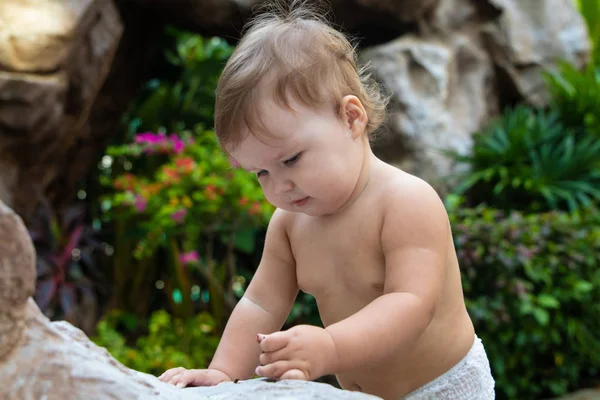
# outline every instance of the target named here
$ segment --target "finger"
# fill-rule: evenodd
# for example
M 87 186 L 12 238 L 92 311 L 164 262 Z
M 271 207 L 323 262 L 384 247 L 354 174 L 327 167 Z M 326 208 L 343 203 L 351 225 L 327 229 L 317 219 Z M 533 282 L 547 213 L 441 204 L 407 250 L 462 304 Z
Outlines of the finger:
M 188 380 L 187 385 L 192 384 L 195 386 L 214 386 L 226 380 L 226 378 L 222 376 L 217 376 L 216 377 L 214 373 L 210 373 L 204 370 L 202 371 L 196 371 L 194 375 L 192 380 Z
M 279 350 L 283 348 L 288 344 L 289 340 L 289 334 L 286 332 L 276 332 L 269 335 L 262 335 L 260 333 L 257 337 L 259 341 L 261 350 L 265 352 L 270 352 Z
M 182 367 L 178 367 L 176 368 L 170 369 L 166 371 L 161 375 L 157 378 L 160 380 L 164 382 L 168 382 L 173 376 L 180 373 L 186 369 Z
M 299 380 L 309 380 L 307 375 L 302 371 L 298 369 L 291 369 L 281 375 L 279 379 L 286 380 L 284 379 Z
M 168 382 L 169 383 L 176 386 L 183 382 L 185 382 L 184 381 L 186 374 L 187 371 L 183 371 L 173 376 Z
M 278 361 L 291 360 L 289 346 L 283 348 L 276 351 L 268 352 L 264 352 L 260 354 L 259 359 L 261 365 L 265 365 L 273 363 Z
M 273 378 L 279 379 L 278 378 L 288 371 L 294 369 L 298 369 L 298 363 L 294 363 L 287 361 L 280 361 L 263 366 L 257 367 L 255 371 L 257 375 L 262 377 Z

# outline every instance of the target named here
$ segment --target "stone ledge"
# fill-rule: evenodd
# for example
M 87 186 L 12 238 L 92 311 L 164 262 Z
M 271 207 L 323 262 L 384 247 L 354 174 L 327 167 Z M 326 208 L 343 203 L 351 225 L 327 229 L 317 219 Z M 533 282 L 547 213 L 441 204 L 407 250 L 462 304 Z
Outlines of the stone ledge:
M 333 400 L 337 399 L 352 400 L 374 400 L 380 398 L 362 393 L 341 390 L 330 385 L 323 383 L 290 380 L 276 381 L 265 379 L 251 379 L 253 380 L 239 381 L 236 383 L 228 382 L 212 387 L 198 387 L 181 389 L 187 393 L 191 393 L 200 397 L 212 400 L 221 400 L 272 399 L 306 400 L 313 399 Z

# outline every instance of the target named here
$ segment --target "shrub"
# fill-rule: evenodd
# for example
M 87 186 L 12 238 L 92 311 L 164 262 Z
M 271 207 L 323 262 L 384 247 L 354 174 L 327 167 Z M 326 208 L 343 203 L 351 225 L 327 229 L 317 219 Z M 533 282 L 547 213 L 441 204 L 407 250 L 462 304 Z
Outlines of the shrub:
M 274 209 L 265 199 L 259 184 L 253 175 L 231 165 L 219 146 L 214 132 L 197 127 L 195 131 L 185 131 L 180 135 L 145 132 L 137 135 L 134 143 L 111 147 L 107 151 L 108 162 L 102 182 L 113 191 L 102 199 L 102 205 L 108 219 L 121 223 L 115 254 L 116 285 L 121 288 L 128 288 L 127 293 L 136 293 L 129 285 L 136 282 L 141 286 L 142 278 L 136 279 L 137 272 L 152 265 L 144 260 L 154 259 L 160 250 L 165 254 L 162 268 L 166 298 L 172 300 L 172 310 L 179 316 L 191 316 L 202 303 L 209 303 L 211 311 L 221 327 L 236 303 L 235 297 L 243 293 L 245 278 L 238 271 L 235 251 L 253 252 L 255 231 L 265 227 Z M 128 239 L 135 242 L 132 260 L 130 251 L 124 244 Z M 133 166 L 145 161 L 149 167 L 138 169 Z M 135 277 L 127 277 L 127 270 Z
M 37 305 L 46 316 L 54 320 L 64 319 L 77 326 L 89 334 L 93 331 L 98 311 L 97 303 L 98 297 L 106 292 L 106 283 L 99 264 L 106 259 L 105 248 L 97 239 L 93 228 L 86 223 L 84 210 L 81 205 L 70 205 L 59 212 L 52 209 L 47 199 L 42 199 L 36 212 L 35 217 L 29 228 L 29 233 L 35 246 L 37 278 L 35 298 Z
M 546 75 L 547 86 L 551 96 L 551 106 L 558 114 L 562 123 L 582 136 L 589 134 L 600 138 L 600 68 L 593 64 L 580 71 L 569 63 L 562 63 L 557 71 Z
M 187 368 L 206 368 L 211 360 L 219 341 L 219 337 L 215 333 L 215 321 L 208 313 L 201 313 L 192 318 L 185 320 L 174 318 L 162 309 L 152 314 L 142 336 L 135 340 L 135 346 L 131 346 L 121 332 L 130 333 L 137 331 L 139 322 L 137 318 L 124 312 L 114 311 L 106 315 L 99 323 L 97 327 L 97 335 L 91 339 L 98 345 L 104 347 L 120 362 L 130 368 L 157 376 L 168 369 L 181 366 Z
M 474 143 L 471 154 L 465 155 L 450 153 L 458 162 L 468 164 L 469 170 L 462 177 L 462 183 L 454 191 L 459 194 L 465 193 L 472 205 L 486 203 L 492 207 L 503 209 L 518 209 L 526 211 L 545 211 L 559 209 L 574 210 L 581 206 L 587 206 L 600 200 L 600 136 L 581 136 L 563 126 L 558 115 L 552 112 L 537 111 L 523 106 L 518 106 L 508 111 L 487 128 L 473 136 Z
M 181 131 L 202 124 L 206 129 L 213 126 L 215 91 L 219 75 L 227 60 L 233 51 L 233 46 L 229 45 L 225 39 L 217 37 L 204 37 L 193 33 L 182 31 L 170 26 L 165 30 L 166 36 L 173 43 L 164 50 L 164 68 L 157 72 L 156 76 L 145 84 L 123 119 L 130 134 L 144 130 L 157 130 L 162 127 L 167 131 Z
M 498 397 L 508 399 L 534 399 L 559 395 L 586 385 L 585 379 L 596 375 L 600 369 L 600 293 L 600 215 L 596 212 L 570 214 L 555 212 L 540 214 L 504 213 L 500 211 L 480 207 L 450 212 L 456 247 L 463 274 L 463 284 L 467 306 L 479 336 L 484 341 L 496 380 Z

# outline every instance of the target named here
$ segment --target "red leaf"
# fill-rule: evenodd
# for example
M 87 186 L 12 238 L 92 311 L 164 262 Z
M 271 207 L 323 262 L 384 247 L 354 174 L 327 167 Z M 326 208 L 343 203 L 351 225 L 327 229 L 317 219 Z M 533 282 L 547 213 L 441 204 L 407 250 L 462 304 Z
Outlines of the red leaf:
M 64 274 L 66 264 L 72 257 L 72 251 L 78 246 L 83 230 L 83 225 L 79 223 L 71 233 L 69 237 L 69 240 L 62 252 L 60 256 L 58 266 Z
M 51 278 L 42 281 L 37 284 L 36 293 L 35 297 L 39 308 L 43 311 L 47 308 L 50 302 L 53 298 L 56 290 L 56 282 Z
M 75 288 L 72 284 L 68 283 L 62 285 L 59 291 L 60 302 L 63 312 L 67 318 L 70 318 L 77 300 L 77 296 Z

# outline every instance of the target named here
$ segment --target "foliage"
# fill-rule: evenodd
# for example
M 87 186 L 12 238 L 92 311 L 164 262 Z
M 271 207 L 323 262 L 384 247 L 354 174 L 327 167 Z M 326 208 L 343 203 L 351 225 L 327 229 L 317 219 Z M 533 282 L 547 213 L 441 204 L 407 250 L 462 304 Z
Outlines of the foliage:
M 219 148 L 212 130 L 216 84 L 221 70 L 234 48 L 221 38 L 209 38 L 168 27 L 166 33 L 172 44 L 164 52 L 164 63 L 140 92 L 123 119 L 123 127 L 98 164 L 98 180 L 103 184 L 100 188 L 87 187 L 92 192 L 100 192 L 102 227 L 113 236 L 106 239 L 114 248 L 112 275 L 114 286 L 111 308 L 129 311 L 139 316 L 147 316 L 152 309 L 168 307 L 176 316 L 190 316 L 202 310 L 211 312 L 220 328 L 255 270 L 247 271 L 246 264 L 255 266 L 254 258 L 255 242 L 262 233 L 272 210 L 264 200 L 256 180 L 247 173 L 231 167 Z M 148 300 L 140 303 L 140 297 Z
M 85 224 L 83 207 L 79 205 L 72 205 L 60 213 L 55 212 L 46 201 L 42 200 L 29 231 L 36 250 L 37 281 L 35 299 L 40 310 L 51 319 L 64 319 L 90 333 L 95 320 L 88 319 L 96 312 L 93 308 L 97 301 L 97 292 L 102 290 L 101 283 L 103 279 L 97 264 L 98 257 L 103 254 L 104 248 L 96 239 L 94 230 Z
M 512 399 L 545 398 L 557 396 L 586 385 L 586 378 L 596 376 L 600 370 L 600 340 L 597 335 L 600 330 L 600 271 L 597 267 L 600 262 L 600 215 L 596 210 L 570 214 L 554 212 L 542 214 L 505 213 L 480 206 L 475 209 L 454 210 L 450 212 L 458 258 L 462 269 L 464 290 L 468 308 L 478 334 L 484 341 L 496 380 L 499 398 Z
M 600 200 L 600 135 L 596 136 L 591 135 L 583 136 L 563 126 L 558 115 L 552 112 L 536 111 L 523 106 L 518 106 L 506 113 L 482 132 L 477 133 L 473 136 L 474 144 L 471 154 L 465 155 L 450 153 L 456 160 L 469 165 L 469 170 L 462 178 L 463 183 L 456 188 L 456 193 L 467 193 L 469 200 L 474 204 L 487 203 L 491 206 L 503 209 L 519 209 L 527 211 L 543 211 L 559 209 L 574 210 L 581 206 L 587 206 Z
M 206 294 L 216 308 L 211 309 L 219 320 L 225 319 L 235 302 L 234 296 L 244 292 L 239 283 L 245 281 L 237 273 L 235 250 L 251 252 L 254 248 L 254 230 L 266 226 L 274 208 L 265 200 L 257 180 L 250 174 L 238 168 L 232 168 L 220 148 L 214 133 L 197 127 L 194 132 L 186 131 L 179 135 L 143 133 L 137 135 L 134 143 L 111 147 L 106 151 L 113 161 L 105 170 L 103 182 L 114 190 L 103 199 L 103 208 L 114 221 L 127 221 L 128 230 L 122 235 L 135 237 L 137 243 L 132 254 L 139 260 L 151 258 L 161 248 L 169 253 L 167 262 L 171 271 L 169 279 L 173 287 L 167 289 L 177 291 L 179 311 L 189 316 L 193 314 L 192 293 L 194 274 L 199 274 Z M 134 174 L 126 170 L 141 158 L 145 159 L 151 167 Z M 216 247 L 219 243 L 224 246 L 220 253 Z
M 563 124 L 582 134 L 589 133 L 600 137 L 600 121 L 598 117 L 600 110 L 600 53 L 597 48 L 600 41 L 600 0 L 587 0 L 578 2 L 579 8 L 586 22 L 593 47 L 590 61 L 587 67 L 580 69 L 568 62 L 560 62 L 557 70 L 545 74 L 548 88 L 551 95 L 551 106 L 553 110 L 557 111 Z
M 97 329 L 97 335 L 91 339 L 98 345 L 107 348 L 113 357 L 130 368 L 157 376 L 168 369 L 180 366 L 187 368 L 207 368 L 220 339 L 215 332 L 215 320 L 207 313 L 201 313 L 191 318 L 185 320 L 174 318 L 162 309 L 153 313 L 149 319 L 145 334 L 135 341 L 135 346 L 131 346 L 120 332 L 122 330 L 131 333 L 136 331 L 140 323 L 135 316 L 116 311 L 112 312 L 104 317 L 99 323 Z
M 174 50 L 167 48 L 165 54 L 167 69 L 161 77 L 157 77 L 148 81 L 124 118 L 127 123 L 129 134 L 145 130 L 179 132 L 186 129 L 190 129 L 199 124 L 206 128 L 211 127 L 213 122 L 215 91 L 219 74 L 234 49 L 224 39 L 217 37 L 208 38 L 169 27 L 166 32 L 174 41 Z
M 591 64 L 586 68 L 580 70 L 568 63 L 562 63 L 558 71 L 546 75 L 549 91 L 551 95 L 551 103 L 552 109 L 557 111 L 563 124 L 577 132 L 582 136 L 588 133 L 596 137 L 600 137 L 600 69 L 596 64 Z
M 576 0 L 577 5 L 581 13 L 585 20 L 593 47 L 593 64 L 599 65 L 598 61 L 600 60 L 600 54 L 597 49 L 600 42 L 600 0 Z

